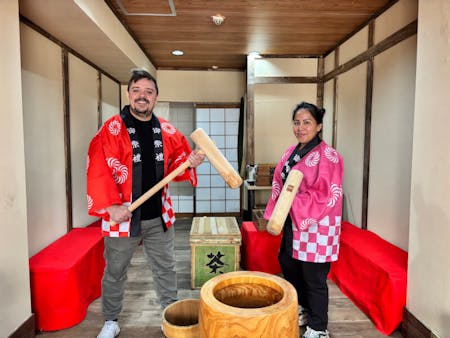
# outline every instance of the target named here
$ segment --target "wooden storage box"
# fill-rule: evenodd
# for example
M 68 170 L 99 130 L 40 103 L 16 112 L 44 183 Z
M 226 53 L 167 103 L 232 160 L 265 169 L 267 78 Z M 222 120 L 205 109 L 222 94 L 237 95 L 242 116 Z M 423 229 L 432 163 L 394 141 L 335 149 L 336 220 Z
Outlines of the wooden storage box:
M 257 166 L 256 175 L 267 176 L 273 176 L 274 171 L 276 167 L 276 164 L 258 164 Z
M 252 220 L 254 224 L 256 229 L 259 231 L 266 231 L 267 222 L 268 222 L 263 216 L 265 210 L 263 209 L 253 209 L 252 214 Z
M 272 180 L 273 176 L 257 175 L 256 176 L 256 180 L 255 184 L 258 186 L 271 186 L 272 184 Z
M 255 184 L 258 186 L 271 186 L 274 172 L 276 167 L 276 164 L 259 164 L 257 165 L 256 176 L 256 180 Z
M 201 288 L 206 281 L 220 274 L 239 270 L 240 260 L 241 233 L 235 217 L 194 217 L 190 232 L 191 260 L 191 289 Z

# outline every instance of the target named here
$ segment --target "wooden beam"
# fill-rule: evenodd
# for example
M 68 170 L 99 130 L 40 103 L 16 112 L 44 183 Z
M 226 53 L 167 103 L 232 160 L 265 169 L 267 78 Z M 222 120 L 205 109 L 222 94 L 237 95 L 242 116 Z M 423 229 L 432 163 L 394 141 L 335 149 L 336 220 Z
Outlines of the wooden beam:
M 318 60 L 317 69 L 318 77 L 319 81 L 317 81 L 316 103 L 318 107 L 323 107 L 324 93 L 324 83 L 321 79 L 323 78 L 324 70 L 324 59 L 325 58 L 321 57 Z
M 254 95 L 255 73 L 254 75 L 255 67 L 255 60 L 256 56 L 249 54 L 247 57 L 247 101 L 246 122 L 247 144 L 246 164 L 255 164 L 254 143 Z
M 372 109 L 373 87 L 374 59 L 373 55 L 367 62 L 366 87 L 365 117 L 364 149 L 363 168 L 362 204 L 361 227 L 363 229 L 367 229 L 368 202 L 369 198 L 369 185 L 370 171 L 371 131 Z M 374 45 L 374 23 L 372 20 L 369 24 L 368 45 L 368 50 Z
M 338 86 L 337 77 L 334 77 L 333 80 L 333 126 L 332 145 L 335 149 L 337 145 L 337 129 L 338 115 L 337 106 L 338 98 L 337 100 Z M 335 69 L 338 67 L 339 63 L 339 53 L 340 47 L 337 47 L 335 51 L 334 67 Z
M 103 114 L 102 107 L 102 83 L 101 72 L 98 71 L 97 74 L 97 116 L 98 122 L 97 120 L 98 128 L 99 130 L 102 125 Z
M 417 19 L 406 26 L 377 44 L 371 47 L 366 51 L 362 53 L 325 75 L 323 80 L 325 82 L 365 62 L 402 41 L 416 34 L 417 32 Z
M 71 231 L 73 227 L 73 216 L 72 187 L 71 164 L 70 120 L 70 100 L 69 77 L 69 69 L 68 50 L 64 48 L 62 50 L 62 67 L 63 101 L 64 127 L 64 139 L 65 161 L 65 170 L 66 192 L 66 216 L 67 232 Z
M 253 85 L 254 84 L 287 84 L 308 83 L 318 83 L 319 81 L 319 77 L 287 77 L 281 76 L 283 77 L 254 77 Z

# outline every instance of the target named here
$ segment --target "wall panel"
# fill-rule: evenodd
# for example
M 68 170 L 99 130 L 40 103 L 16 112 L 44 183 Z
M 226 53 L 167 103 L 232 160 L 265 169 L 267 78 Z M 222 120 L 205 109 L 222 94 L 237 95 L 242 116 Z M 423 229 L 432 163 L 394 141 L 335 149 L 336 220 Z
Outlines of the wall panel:
M 60 47 L 28 27 L 22 24 L 21 29 L 23 105 L 26 172 L 27 182 L 27 206 L 29 245 L 29 252 L 30 256 L 34 254 L 65 233 L 67 228 L 66 211 L 64 136 L 64 117 L 63 106 L 61 52 Z
M 344 218 L 357 226 L 361 226 L 362 202 L 363 165 L 364 153 L 364 132 L 365 110 L 366 76 L 366 64 L 364 63 L 339 76 L 338 80 L 337 107 L 337 130 L 336 135 L 337 141 L 336 148 L 340 152 L 344 159 L 345 172 L 344 177 Z
M 333 108 L 334 102 L 334 80 L 330 80 L 324 84 L 324 102 L 323 106 L 326 110 L 323 122 L 322 134 L 323 140 L 332 146 L 333 134 L 333 128 L 334 112 Z
M 70 104 L 70 142 L 72 190 L 73 227 L 82 227 L 87 225 L 96 219 L 87 215 L 86 187 L 86 163 L 88 146 L 91 139 L 97 131 L 98 119 L 98 111 L 97 70 L 69 53 L 69 82 Z
M 381 41 L 413 21 L 417 19 L 418 7 L 417 0 L 400 0 L 395 4 L 387 11 L 382 14 L 375 20 L 374 43 L 377 43 Z
M 408 237 L 404 235 L 409 232 L 409 217 L 413 121 L 415 82 L 416 54 L 416 37 L 414 36 L 377 56 L 374 62 L 374 79 L 370 169 L 368 216 L 368 229 L 373 231 L 390 242 L 406 250 L 408 246 Z
M 317 84 L 265 84 L 255 86 L 255 115 L 254 119 L 255 147 L 255 163 L 277 163 L 282 154 L 288 146 L 297 142 L 292 130 L 292 111 L 296 104 L 302 101 L 307 101 L 316 104 Z
M 356 56 L 367 50 L 368 46 L 368 27 L 364 27 L 364 28 L 351 37 L 351 38 L 343 43 L 339 48 L 339 64 L 341 65 L 347 62 Z
M 101 93 L 102 118 L 102 122 L 104 122 L 108 119 L 114 115 L 118 114 L 120 111 L 120 99 L 119 95 L 120 85 L 103 74 L 101 76 Z

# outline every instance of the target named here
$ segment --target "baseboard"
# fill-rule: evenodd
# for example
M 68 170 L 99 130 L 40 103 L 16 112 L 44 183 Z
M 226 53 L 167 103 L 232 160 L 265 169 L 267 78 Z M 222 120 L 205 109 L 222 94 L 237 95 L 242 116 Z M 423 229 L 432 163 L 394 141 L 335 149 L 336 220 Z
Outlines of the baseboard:
M 402 336 L 406 338 L 429 338 L 434 337 L 429 329 L 424 325 L 413 315 L 405 308 L 403 320 L 402 325 Z
M 12 333 L 7 337 L 9 338 L 35 338 L 36 334 L 35 333 L 35 318 L 34 314 L 30 314 L 32 315 L 21 325 Z

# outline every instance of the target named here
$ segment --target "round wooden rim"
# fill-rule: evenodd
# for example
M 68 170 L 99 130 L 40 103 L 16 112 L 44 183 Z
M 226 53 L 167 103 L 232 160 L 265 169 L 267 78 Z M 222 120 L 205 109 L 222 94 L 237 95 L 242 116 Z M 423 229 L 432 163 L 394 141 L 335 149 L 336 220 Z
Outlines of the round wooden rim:
M 280 309 L 284 309 L 290 305 L 293 301 L 297 302 L 297 294 L 295 288 L 288 282 L 282 278 L 277 276 L 262 272 L 250 271 L 236 271 L 217 276 L 207 281 L 202 287 L 200 293 L 201 302 L 206 303 L 210 309 L 214 309 L 219 312 L 225 314 L 234 315 L 238 309 L 240 316 L 244 317 L 248 316 L 250 317 L 265 316 L 275 313 L 279 313 Z M 238 308 L 225 304 L 218 300 L 214 295 L 214 291 L 235 283 L 236 281 L 266 285 L 282 292 L 282 298 L 276 303 L 266 307 L 259 308 Z

